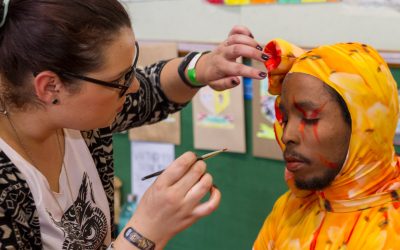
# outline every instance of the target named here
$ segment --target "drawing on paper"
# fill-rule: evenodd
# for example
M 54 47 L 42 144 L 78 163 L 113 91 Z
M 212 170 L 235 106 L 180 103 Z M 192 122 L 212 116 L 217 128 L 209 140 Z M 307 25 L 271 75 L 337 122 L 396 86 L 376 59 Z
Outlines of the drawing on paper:
M 276 96 L 270 95 L 268 92 L 268 79 L 265 79 L 260 81 L 260 86 L 259 90 L 260 98 L 260 111 L 266 122 L 262 122 L 259 124 L 259 128 L 256 134 L 258 138 L 265 139 L 275 139 L 275 137 L 273 125 L 276 119 L 275 116 L 275 102 Z
M 231 103 L 231 94 L 230 90 L 227 90 L 220 92 L 215 91 L 208 87 L 206 87 L 201 89 L 198 93 L 201 105 L 204 107 L 204 111 L 197 114 L 197 124 L 200 126 L 209 128 L 213 128 L 234 129 L 234 120 L 233 115 L 223 112 L 228 108 Z

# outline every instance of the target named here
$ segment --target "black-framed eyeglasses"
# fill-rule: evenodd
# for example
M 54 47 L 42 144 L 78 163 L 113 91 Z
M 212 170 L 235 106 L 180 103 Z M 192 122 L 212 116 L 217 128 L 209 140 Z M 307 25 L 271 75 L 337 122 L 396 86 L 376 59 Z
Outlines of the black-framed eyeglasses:
M 119 80 L 111 82 L 108 82 L 92 78 L 69 72 L 63 71 L 56 72 L 62 76 L 70 77 L 90 82 L 96 84 L 104 86 L 109 87 L 120 89 L 119 97 L 120 97 L 124 96 L 126 92 L 132 84 L 135 73 L 137 63 L 139 56 L 139 46 L 137 42 L 135 42 L 135 50 L 136 48 L 135 57 L 132 65 L 129 69 Z M 121 85 L 121 80 L 123 80 L 123 82 Z

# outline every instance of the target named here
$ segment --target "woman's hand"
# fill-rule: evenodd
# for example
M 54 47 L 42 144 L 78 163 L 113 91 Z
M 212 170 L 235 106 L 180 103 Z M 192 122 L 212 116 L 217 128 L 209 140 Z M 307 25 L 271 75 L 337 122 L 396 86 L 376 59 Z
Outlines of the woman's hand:
M 173 162 L 157 179 L 144 194 L 133 216 L 127 225 L 132 227 L 145 237 L 152 241 L 156 244 L 156 249 L 163 249 L 169 240 L 179 232 L 187 228 L 199 219 L 213 212 L 218 206 L 220 201 L 221 195 L 218 189 L 213 186 L 211 174 L 206 173 L 206 165 L 204 161 L 196 161 L 196 155 L 191 152 L 187 152 Z M 122 234 L 119 235 L 114 245 L 116 249 L 136 249 L 134 248 L 123 248 L 129 246 L 128 242 L 124 239 Z M 211 192 L 209 199 L 201 204 L 201 199 L 209 192 Z
M 255 68 L 237 62 L 238 57 L 245 57 L 263 62 L 267 60 L 268 56 L 262 53 L 262 48 L 254 39 L 250 31 L 246 27 L 240 26 L 235 26 L 230 32 L 228 38 L 215 49 L 211 52 L 202 56 L 199 60 L 196 66 L 197 78 L 198 82 L 207 83 L 212 88 L 219 91 L 231 88 L 237 86 L 240 82 L 240 76 L 256 79 L 262 79 L 266 77 L 266 73 Z

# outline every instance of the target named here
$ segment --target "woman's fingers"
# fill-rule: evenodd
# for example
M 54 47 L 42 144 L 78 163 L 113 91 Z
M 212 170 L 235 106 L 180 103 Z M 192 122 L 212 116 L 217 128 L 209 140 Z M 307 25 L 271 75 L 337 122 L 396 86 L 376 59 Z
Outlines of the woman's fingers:
M 219 205 L 221 197 L 221 193 L 213 184 L 213 180 L 210 174 L 206 173 L 187 193 L 185 197 L 185 201 L 187 202 L 188 206 L 192 206 L 192 213 L 191 213 L 194 218 L 198 218 L 203 217 L 211 213 L 216 210 Z M 205 202 L 201 203 L 201 201 L 210 191 L 210 198 Z
M 210 214 L 217 209 L 220 203 L 221 199 L 221 194 L 219 190 L 214 186 L 212 186 L 210 190 L 210 195 L 209 200 L 205 202 L 200 204 L 193 210 L 192 215 L 196 218 L 198 218 L 206 216 Z
M 236 60 L 236 58 L 240 57 L 244 57 L 253 59 L 258 61 L 263 62 L 269 59 L 268 55 L 264 53 L 255 47 L 245 44 L 235 43 L 230 45 L 223 48 L 222 52 L 224 56 L 227 60 Z
M 220 65 L 216 65 L 212 70 L 216 73 L 213 74 L 224 76 L 218 79 L 218 81 L 210 81 L 213 83 L 209 83 L 210 86 L 217 90 L 219 84 L 212 84 L 215 83 L 223 84 L 226 86 L 237 86 L 240 82 L 240 78 L 237 76 L 247 77 L 255 79 L 263 79 L 267 76 L 265 72 L 253 67 L 251 67 L 241 63 L 228 61 L 221 61 Z M 220 88 L 224 86 L 219 86 Z
M 212 177 L 209 173 L 205 173 L 201 178 L 196 184 L 192 186 L 190 190 L 185 194 L 185 199 L 184 197 L 185 202 L 188 202 L 189 206 L 196 207 L 201 200 L 210 190 L 212 186 Z
M 233 88 L 239 85 L 241 82 L 240 78 L 235 76 L 231 76 L 233 77 L 228 77 L 220 79 L 216 81 L 214 81 L 208 84 L 211 88 L 217 91 L 223 91 L 227 89 Z
M 220 91 L 237 86 L 240 82 L 240 77 L 247 77 L 255 79 L 263 79 L 268 75 L 265 71 L 237 62 L 238 58 L 243 57 L 263 62 L 267 61 L 269 58 L 268 54 L 263 53 L 262 48 L 256 41 L 249 30 L 243 26 L 235 26 L 230 32 L 228 37 L 225 41 L 218 45 L 216 49 L 211 52 L 201 57 L 196 66 L 198 80 L 209 85 L 214 89 Z
M 238 44 L 246 45 L 255 48 L 257 48 L 258 44 L 254 39 L 248 36 L 239 34 L 235 34 L 237 35 L 232 35 L 227 38 L 224 43 L 222 43 L 223 45 L 228 46 Z M 260 51 L 259 49 L 256 50 Z
M 234 26 L 231 30 L 229 34 L 229 36 L 236 34 L 242 34 L 248 36 L 252 38 L 254 38 L 254 37 L 248 28 L 244 26 L 239 25 L 235 25 L 237 26 Z
M 197 156 L 192 152 L 186 152 L 178 158 L 161 174 L 157 180 L 158 184 L 158 185 L 165 186 L 171 186 L 181 179 L 195 162 L 196 162 L 197 158 Z
M 175 183 L 173 188 L 175 189 L 176 193 L 180 196 L 185 196 L 190 189 L 194 186 L 199 184 L 200 180 L 205 173 L 206 169 L 206 165 L 204 161 L 196 161 L 190 168 L 187 172 L 180 180 Z

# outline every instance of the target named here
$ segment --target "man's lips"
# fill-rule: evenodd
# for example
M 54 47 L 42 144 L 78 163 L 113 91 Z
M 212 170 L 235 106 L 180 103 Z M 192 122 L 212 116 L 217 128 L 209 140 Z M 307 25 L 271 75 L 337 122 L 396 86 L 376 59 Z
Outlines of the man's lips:
M 296 161 L 290 160 L 292 161 L 286 161 L 286 166 L 287 170 L 289 170 L 291 172 L 295 172 L 299 170 L 304 164 L 304 162 L 302 161 Z
M 286 167 L 290 172 L 294 172 L 299 170 L 302 166 L 307 163 L 307 160 L 297 154 L 292 154 L 286 153 L 285 152 L 284 157 L 286 163 Z

